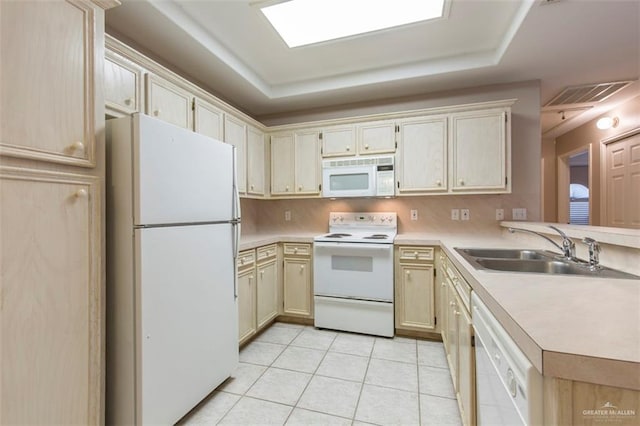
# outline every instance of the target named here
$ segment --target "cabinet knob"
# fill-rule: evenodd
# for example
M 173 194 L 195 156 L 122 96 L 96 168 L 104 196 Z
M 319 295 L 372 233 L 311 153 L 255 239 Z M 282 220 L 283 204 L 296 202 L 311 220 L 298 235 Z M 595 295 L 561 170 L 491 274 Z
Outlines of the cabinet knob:
M 133 103 L 133 99 L 132 98 L 128 98 L 124 100 L 125 105 L 129 106 L 130 105 Z
M 260 273 L 261 278 L 264 274 L 264 270 L 261 270 Z
M 437 180 L 436 183 L 437 186 L 441 186 L 442 184 L 441 180 Z
M 464 184 L 465 184 L 463 179 L 459 179 L 459 185 L 464 186 Z
M 156 109 L 156 111 L 155 109 L 153 113 L 155 117 L 159 116 L 161 114 L 161 110 L 160 109 Z
M 74 196 L 79 199 L 83 199 L 88 197 L 88 193 L 86 189 L 80 189 L 75 192 Z
M 84 152 L 85 148 L 84 144 L 80 141 L 76 141 L 70 145 L 68 149 L 73 152 L 82 153 Z
M 250 185 L 250 189 L 253 190 L 254 189 L 254 185 L 252 185 L 254 184 Z
M 414 251 L 414 257 L 417 258 L 419 257 L 419 253 L 416 251 Z
M 299 186 L 298 189 L 300 191 L 304 190 L 303 189 L 303 186 Z
M 455 303 L 456 302 L 453 301 L 449 302 L 449 305 L 452 307 L 456 306 L 455 305 Z
M 285 191 L 289 191 L 289 187 L 288 184 L 285 188 Z
M 244 264 L 245 263 L 245 259 L 243 258 L 241 258 L 240 261 L 241 264 Z
M 350 151 L 350 146 L 346 146 L 346 151 Z
M 250 280 L 253 280 L 254 278 L 253 274 L 252 276 L 251 274 L 249 277 Z
M 460 315 L 460 311 L 456 311 L 458 310 L 454 311 L 454 315 L 459 316 Z
M 365 150 L 368 150 L 369 149 L 369 145 L 367 144 L 364 145 Z
M 269 256 L 270 255 L 270 251 L 266 251 L 266 256 Z
M 300 265 L 300 271 L 302 271 L 306 268 L 305 267 L 304 265 Z
M 298 252 L 298 248 L 294 248 L 293 250 L 295 254 L 296 253 Z
M 407 277 L 408 276 L 410 276 L 410 272 L 408 269 L 406 272 Z
M 441 287 L 445 287 L 446 285 L 443 281 L 441 284 Z

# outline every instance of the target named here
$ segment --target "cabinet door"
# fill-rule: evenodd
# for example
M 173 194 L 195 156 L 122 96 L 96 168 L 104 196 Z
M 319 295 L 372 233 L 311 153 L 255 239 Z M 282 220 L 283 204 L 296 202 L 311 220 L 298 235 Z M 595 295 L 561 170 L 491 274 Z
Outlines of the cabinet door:
M 224 142 L 228 143 L 236 147 L 236 158 L 237 162 L 236 167 L 238 190 L 241 194 L 246 192 L 246 127 L 245 123 L 234 117 L 225 114 L 224 123 Z
M 310 268 L 310 260 L 307 258 L 284 258 L 284 315 L 291 315 L 309 317 L 312 315 L 312 294 Z
M 247 194 L 263 196 L 265 193 L 265 152 L 264 133 L 253 127 L 248 127 L 247 132 Z
M 356 134 L 355 129 L 352 125 L 348 127 L 331 127 L 323 129 L 321 134 L 322 140 L 322 157 L 345 156 L 356 155 Z
M 112 52 L 107 51 L 105 55 L 105 103 L 107 110 L 115 115 L 125 115 L 141 111 L 141 95 L 142 69 L 133 63 Z
M 5 168 L 0 168 L 0 274 L 0 291 L 2 302 L 0 313 L 0 424 L 100 424 L 102 415 L 102 373 L 103 369 L 102 300 L 100 241 L 99 205 L 100 197 L 98 180 L 87 176 Z
M 257 266 L 257 275 L 258 279 L 257 288 L 257 325 L 258 329 L 262 328 L 278 315 L 278 296 L 276 259 L 264 264 Z
M 288 195 L 294 193 L 295 173 L 294 139 L 292 134 L 285 134 L 281 135 L 271 135 L 271 195 Z
M 150 74 L 146 74 L 146 110 L 147 114 L 180 127 L 188 129 L 192 129 L 192 95 L 188 92 L 176 86 L 163 78 Z
M 447 159 L 446 153 L 447 121 L 446 117 L 435 117 L 403 122 L 399 124 L 400 133 L 399 138 L 399 162 L 398 166 L 399 172 L 399 192 L 404 193 L 447 191 L 446 167 Z
M 222 141 L 224 136 L 223 134 L 224 116 L 223 111 L 201 99 L 195 98 L 194 103 L 194 131 L 201 134 L 208 136 L 214 139 Z
M 103 114 L 102 95 L 103 91 L 102 68 L 97 73 L 95 67 L 103 67 L 101 47 L 96 45 L 97 19 L 103 16 L 89 2 L 73 1 L 0 1 L 0 62 L 2 66 L 0 79 L 0 154 L 86 167 L 95 167 L 95 121 Z
M 506 177 L 507 169 L 507 147 L 506 128 L 507 112 L 503 110 L 490 110 L 456 114 L 451 115 L 451 144 L 452 166 L 452 181 L 449 186 L 455 191 L 504 191 L 507 187 Z
M 452 380 L 455 389 L 458 390 L 458 324 L 456 312 L 458 308 L 456 300 L 456 291 L 451 282 L 447 282 L 447 298 L 448 302 L 447 311 L 447 344 L 445 347 L 449 363 Z
M 434 280 L 433 276 L 434 268 L 433 264 L 407 264 L 399 263 L 398 281 L 396 287 L 396 298 L 395 302 L 396 316 L 396 328 L 425 331 L 431 331 L 435 329 L 434 290 Z
M 237 283 L 238 291 L 238 316 L 239 344 L 243 343 L 250 337 L 256 333 L 256 292 L 254 268 L 249 268 L 238 273 Z
M 472 346 L 473 338 L 473 330 L 471 318 L 460 301 L 460 306 L 458 318 L 458 329 L 459 333 L 458 346 L 458 395 L 463 412 L 461 414 L 464 424 L 469 425 L 475 424 L 475 358 L 474 347 Z
M 296 194 L 319 194 L 320 190 L 320 166 L 319 143 L 319 134 L 316 130 L 306 132 L 295 132 L 295 190 Z
M 382 121 L 384 122 L 374 122 L 361 124 L 357 126 L 358 136 L 358 153 L 361 154 L 395 153 L 396 143 L 395 137 L 396 133 L 396 126 L 394 122 Z

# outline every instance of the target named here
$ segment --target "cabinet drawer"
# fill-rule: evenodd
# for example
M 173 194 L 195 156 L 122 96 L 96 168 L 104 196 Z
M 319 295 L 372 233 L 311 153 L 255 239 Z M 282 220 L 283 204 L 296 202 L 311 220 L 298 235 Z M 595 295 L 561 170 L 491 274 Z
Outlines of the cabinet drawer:
M 311 245 L 303 243 L 284 243 L 284 255 L 298 255 L 311 256 Z
M 251 266 L 255 263 L 255 250 L 248 250 L 246 251 L 240 252 L 237 261 L 237 267 L 239 268 L 243 268 Z
M 399 248 L 399 252 L 400 260 L 409 260 L 430 261 L 434 260 L 434 247 L 413 247 L 405 246 Z
M 257 261 L 260 262 L 260 261 L 275 257 L 277 253 L 276 244 L 272 244 L 267 246 L 261 247 L 257 249 Z

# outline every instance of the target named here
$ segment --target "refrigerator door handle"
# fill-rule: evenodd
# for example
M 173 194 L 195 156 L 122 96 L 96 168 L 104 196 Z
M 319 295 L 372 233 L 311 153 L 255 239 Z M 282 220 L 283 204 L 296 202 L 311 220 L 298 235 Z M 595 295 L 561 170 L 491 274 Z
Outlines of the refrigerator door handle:
M 237 283 L 237 259 L 239 255 L 239 244 L 240 226 L 240 222 L 232 221 L 233 243 L 233 275 L 234 297 L 236 299 L 238 298 Z
M 241 211 L 239 195 L 238 187 L 237 170 L 237 150 L 235 146 L 232 146 L 232 165 L 233 177 L 232 202 L 232 219 L 237 220 L 241 219 Z

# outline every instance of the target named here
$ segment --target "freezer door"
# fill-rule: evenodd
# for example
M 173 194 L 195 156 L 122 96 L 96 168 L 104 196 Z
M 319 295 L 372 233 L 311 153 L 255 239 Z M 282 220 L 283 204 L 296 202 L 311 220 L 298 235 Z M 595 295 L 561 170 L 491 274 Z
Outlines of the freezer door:
M 136 309 L 137 389 L 138 401 L 137 416 L 139 424 L 174 424 L 227 378 L 231 375 L 238 363 L 237 308 L 234 293 L 234 268 L 232 256 L 232 225 L 228 224 L 195 226 L 165 227 L 135 230 L 136 262 Z
M 133 122 L 134 224 L 139 225 L 224 221 L 232 219 L 234 208 L 234 155 L 232 146 L 207 137 L 142 114 L 134 114 Z

